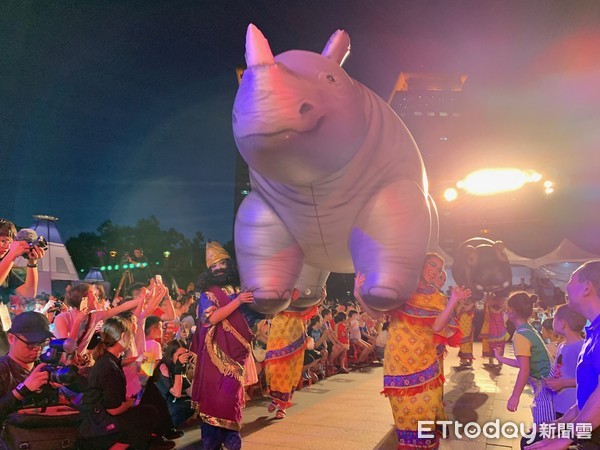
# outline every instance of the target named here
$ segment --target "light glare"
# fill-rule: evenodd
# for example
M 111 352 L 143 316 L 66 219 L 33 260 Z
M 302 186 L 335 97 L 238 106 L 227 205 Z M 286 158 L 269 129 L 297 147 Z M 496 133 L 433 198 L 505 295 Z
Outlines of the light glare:
M 464 180 L 461 180 L 462 188 L 471 194 L 482 196 L 492 195 L 503 192 L 515 191 L 523 187 L 527 183 L 541 181 L 541 175 L 533 170 L 522 170 L 514 168 L 502 168 L 500 169 L 483 169 L 473 172 L 466 176 Z
M 458 198 L 458 193 L 456 189 L 454 188 L 447 188 L 444 192 L 444 194 L 443 195 L 445 200 L 449 202 L 456 200 L 457 196 Z

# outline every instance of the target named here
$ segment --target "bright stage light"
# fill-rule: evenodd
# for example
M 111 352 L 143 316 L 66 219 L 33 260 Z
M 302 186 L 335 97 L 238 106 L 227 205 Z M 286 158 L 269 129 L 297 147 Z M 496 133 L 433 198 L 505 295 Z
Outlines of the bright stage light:
M 522 170 L 514 168 L 502 168 L 500 169 L 482 169 L 471 173 L 462 180 L 457 183 L 457 186 L 474 195 L 484 196 L 497 194 L 503 192 L 515 191 L 521 188 L 527 183 L 541 181 L 542 175 L 532 170 Z
M 544 187 L 547 189 L 552 188 L 553 186 L 553 182 L 548 180 L 547 179 L 544 183 Z
M 443 196 L 446 201 L 450 202 L 456 200 L 456 199 L 458 196 L 458 191 L 454 188 L 449 188 L 445 190 Z
M 545 193 L 548 194 L 552 194 L 554 191 L 555 190 L 551 187 L 547 187 L 545 190 Z

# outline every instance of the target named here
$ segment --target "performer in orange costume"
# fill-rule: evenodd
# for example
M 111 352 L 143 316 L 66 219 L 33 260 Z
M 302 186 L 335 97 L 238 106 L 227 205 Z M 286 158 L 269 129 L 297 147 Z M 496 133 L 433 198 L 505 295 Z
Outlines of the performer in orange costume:
M 460 340 L 460 333 L 456 327 L 452 328 L 453 334 L 444 336 L 439 334 L 446 327 L 457 304 L 470 296 L 470 289 L 455 287 L 448 301 L 432 284 L 443 269 L 443 259 L 435 253 L 427 253 L 417 290 L 411 299 L 393 313 L 389 328 L 389 338 L 385 351 L 386 357 L 384 361 L 384 394 L 389 398 L 393 413 L 399 441 L 398 449 L 436 449 L 439 445 L 437 434 L 432 438 L 418 437 L 418 421 L 435 421 L 443 409 L 442 398 L 443 373 L 441 372 L 436 350 L 437 342 L 457 347 Z M 378 314 L 365 306 L 359 291 L 365 279 L 363 275 L 357 274 L 355 282 L 355 297 L 369 314 Z

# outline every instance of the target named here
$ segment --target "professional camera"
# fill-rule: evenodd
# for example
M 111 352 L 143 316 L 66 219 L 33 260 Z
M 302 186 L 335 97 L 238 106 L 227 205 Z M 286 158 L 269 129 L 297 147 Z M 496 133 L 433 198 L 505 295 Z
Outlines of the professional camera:
M 78 378 L 78 372 L 76 367 L 72 365 L 61 365 L 60 360 L 63 353 L 72 353 L 75 351 L 76 345 L 75 341 L 68 338 L 56 339 L 51 340 L 47 349 L 40 357 L 40 361 L 47 364 L 42 370 L 49 372 L 48 381 L 66 385 L 74 383 Z
M 38 236 L 34 230 L 24 228 L 19 231 L 15 237 L 15 241 L 25 241 L 28 243 L 30 250 L 22 254 L 22 258 L 29 259 L 30 251 L 33 247 L 38 247 L 44 250 L 48 250 L 48 244 L 46 240 L 43 236 Z

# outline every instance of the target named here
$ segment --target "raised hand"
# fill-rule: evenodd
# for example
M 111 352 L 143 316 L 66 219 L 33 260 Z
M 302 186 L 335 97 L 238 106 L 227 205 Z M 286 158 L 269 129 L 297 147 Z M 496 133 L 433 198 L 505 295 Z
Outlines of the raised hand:
M 464 300 L 470 297 L 471 295 L 471 291 L 469 288 L 462 286 L 455 286 L 452 290 L 451 299 L 455 299 L 453 300 L 458 301 Z
M 354 291 L 354 297 L 357 298 L 360 296 L 360 290 L 364 283 L 366 279 L 366 275 L 362 274 L 358 271 L 355 276 Z
M 251 303 L 254 301 L 254 297 L 252 292 L 248 292 L 244 291 L 239 294 L 236 298 L 241 303 Z

